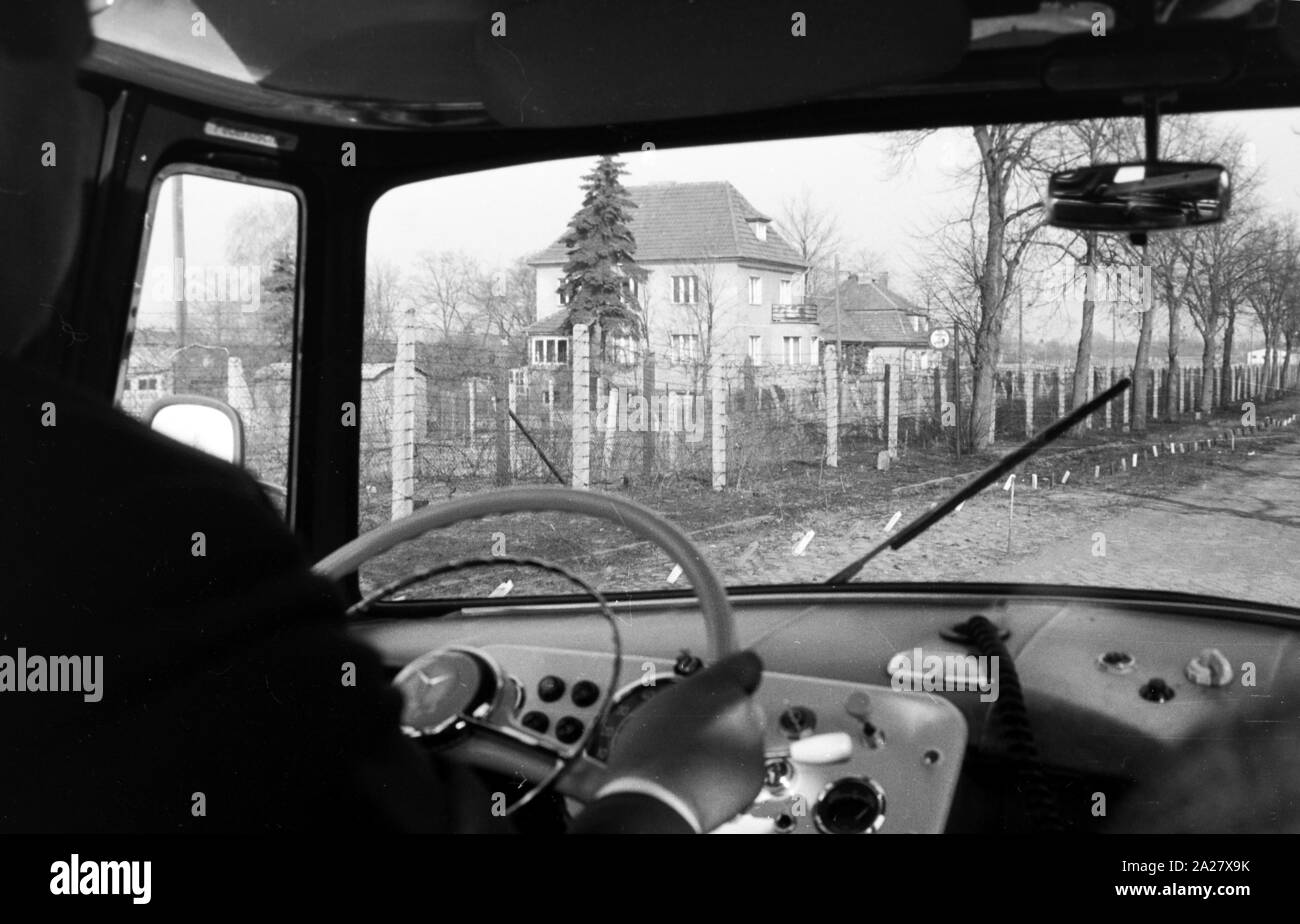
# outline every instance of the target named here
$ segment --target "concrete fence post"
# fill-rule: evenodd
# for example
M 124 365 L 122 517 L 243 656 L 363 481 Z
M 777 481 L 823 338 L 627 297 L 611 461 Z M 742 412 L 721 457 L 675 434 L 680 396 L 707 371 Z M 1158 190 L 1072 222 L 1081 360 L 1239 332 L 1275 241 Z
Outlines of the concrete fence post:
M 517 453 L 516 444 L 517 428 L 512 419 L 507 426 L 507 449 L 509 461 L 509 472 L 512 479 L 516 473 L 517 469 Z M 518 416 L 518 386 L 515 378 L 512 374 L 507 385 L 507 405 L 509 412 Z
M 1037 372 L 1032 369 L 1025 373 L 1024 391 L 1025 405 L 1025 437 L 1031 436 L 1034 431 L 1034 407 L 1037 382 Z
M 390 412 L 391 519 L 396 520 L 410 515 L 414 510 L 415 428 L 416 366 L 415 309 L 413 305 L 404 310 L 398 329 L 395 360 L 392 374 Z
M 830 467 L 838 467 L 839 407 L 839 388 L 837 358 L 837 352 L 834 346 L 827 345 L 823 351 L 826 425 L 826 464 Z
M 572 415 L 571 433 L 572 457 L 571 461 L 572 487 L 586 489 L 590 487 L 590 459 L 591 437 L 590 398 L 590 330 L 588 325 L 574 324 L 572 331 Z
M 888 392 L 887 411 L 887 447 L 891 458 L 898 458 L 898 420 L 901 391 L 899 376 L 900 368 L 896 362 L 886 365 L 886 379 Z
M 710 391 L 712 486 L 715 491 L 722 491 L 727 485 L 727 432 L 726 385 L 722 371 L 718 364 L 714 363 L 709 372 Z

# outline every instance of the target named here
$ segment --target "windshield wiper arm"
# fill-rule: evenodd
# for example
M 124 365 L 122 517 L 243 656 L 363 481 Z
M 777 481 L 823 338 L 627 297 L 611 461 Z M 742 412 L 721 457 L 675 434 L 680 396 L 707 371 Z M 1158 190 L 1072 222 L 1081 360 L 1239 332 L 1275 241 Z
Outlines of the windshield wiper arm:
M 887 539 L 825 581 L 829 586 L 847 583 L 873 558 L 887 548 L 897 550 L 925 531 L 936 522 L 945 517 L 962 502 L 997 480 L 1017 465 L 1057 439 L 1071 428 L 1121 394 L 1131 386 L 1131 379 L 1123 378 L 1108 389 L 1063 417 L 985 470 L 936 507 L 925 512 Z

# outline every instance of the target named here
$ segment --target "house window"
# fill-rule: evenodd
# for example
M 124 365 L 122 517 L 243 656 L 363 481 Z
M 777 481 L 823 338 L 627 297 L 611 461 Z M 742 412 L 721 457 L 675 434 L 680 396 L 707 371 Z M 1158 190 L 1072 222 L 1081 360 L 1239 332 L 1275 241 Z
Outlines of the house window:
M 787 336 L 783 338 L 784 356 L 784 363 L 788 365 L 797 365 L 802 363 L 802 338 Z
M 607 361 L 622 364 L 633 364 L 637 359 L 634 339 L 629 336 L 621 335 L 607 338 L 605 344 L 605 357 Z
M 913 316 L 912 318 L 914 330 L 915 332 L 919 332 L 921 328 L 921 316 Z
M 749 304 L 754 305 L 760 305 L 762 302 L 762 282 L 761 277 L 755 276 L 748 276 L 749 292 Z
M 760 365 L 762 362 L 762 337 L 759 335 L 749 335 L 748 357 L 754 365 Z
M 561 288 L 557 290 L 557 300 L 559 305 L 566 306 L 571 302 L 571 297 L 565 288 Z
M 823 343 L 819 337 L 814 336 L 810 340 L 810 351 L 809 362 L 812 364 L 820 364 L 822 361 L 821 348 Z
M 782 279 L 779 283 L 779 290 L 780 304 L 785 305 L 789 305 L 793 304 L 793 289 L 792 280 L 788 279 Z
M 537 365 L 555 365 L 568 364 L 568 338 L 562 337 L 534 337 L 533 342 L 533 363 Z
M 672 334 L 671 339 L 671 348 L 673 360 L 678 363 L 699 360 L 699 336 L 694 334 Z
M 695 304 L 697 300 L 697 277 L 693 275 L 672 276 L 672 301 L 676 304 Z
M 640 285 L 635 278 L 627 277 L 625 284 L 627 293 L 632 300 L 637 300 L 640 296 Z
M 767 241 L 767 223 L 763 221 L 759 221 L 755 220 L 748 223 L 759 241 Z

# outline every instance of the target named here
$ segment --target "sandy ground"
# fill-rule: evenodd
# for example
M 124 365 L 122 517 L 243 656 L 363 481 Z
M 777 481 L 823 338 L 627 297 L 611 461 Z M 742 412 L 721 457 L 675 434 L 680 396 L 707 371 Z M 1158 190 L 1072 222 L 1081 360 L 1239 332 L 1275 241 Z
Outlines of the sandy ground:
M 1032 464 L 1018 482 L 1014 503 L 1000 484 L 976 496 L 903 549 L 884 552 L 861 571 L 859 581 L 1020 581 L 1166 589 L 1293 604 L 1300 599 L 1300 444 L 1300 425 L 1262 437 L 1171 456 L 1167 451 L 1139 458 L 1138 467 L 1094 476 L 1093 460 Z M 797 500 L 767 514 L 737 508 L 737 519 L 690 528 L 709 519 L 697 515 L 680 518 L 726 583 L 734 585 L 821 581 L 886 537 L 896 513 L 892 532 L 956 489 L 958 481 L 918 491 L 878 491 L 875 496 L 800 509 Z M 474 525 L 475 532 L 429 537 L 422 548 L 408 547 L 393 569 L 469 554 L 489 554 L 494 541 L 509 553 L 559 559 L 602 588 L 656 589 L 673 587 L 673 565 L 662 552 L 602 524 L 536 515 Z M 504 566 L 422 590 L 421 595 L 484 595 L 506 579 L 514 582 L 511 594 L 564 592 L 564 584 Z M 1038 490 L 1029 487 L 1029 470 L 1043 472 Z M 1078 465 L 1064 486 L 1059 478 L 1070 465 Z

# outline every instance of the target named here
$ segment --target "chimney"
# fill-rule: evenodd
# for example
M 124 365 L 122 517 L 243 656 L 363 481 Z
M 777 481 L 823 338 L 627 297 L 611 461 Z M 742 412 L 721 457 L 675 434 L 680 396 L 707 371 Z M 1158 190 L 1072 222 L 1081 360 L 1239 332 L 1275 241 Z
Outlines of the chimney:
M 889 273 L 887 272 L 876 274 L 872 281 L 882 289 L 888 289 Z
M 849 273 L 846 278 L 845 283 L 848 285 L 856 285 L 858 282 L 858 275 L 855 273 Z

